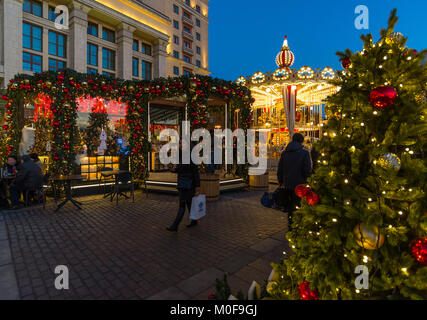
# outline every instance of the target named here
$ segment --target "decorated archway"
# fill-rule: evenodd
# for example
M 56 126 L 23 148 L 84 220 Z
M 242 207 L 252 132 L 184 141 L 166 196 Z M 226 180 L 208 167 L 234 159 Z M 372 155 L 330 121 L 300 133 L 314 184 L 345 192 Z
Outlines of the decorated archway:
M 240 118 L 239 127 L 246 131 L 250 125 L 252 120 L 251 105 L 254 101 L 251 96 L 250 90 L 243 86 L 232 82 L 199 75 L 170 78 L 161 78 L 151 81 L 130 81 L 112 78 L 101 75 L 82 74 L 70 69 L 65 69 L 57 72 L 50 71 L 31 75 L 18 75 L 9 82 L 6 94 L 1 97 L 6 101 L 5 108 L 6 109 L 3 128 L 6 138 L 3 158 L 10 154 L 17 154 L 24 125 L 23 116 L 23 104 L 33 101 L 41 95 L 49 99 L 50 110 L 44 112 L 46 121 L 52 126 L 50 135 L 51 145 L 49 154 L 50 162 L 49 171 L 54 174 L 72 174 L 76 154 L 74 142 L 77 131 L 77 123 L 78 99 L 82 97 L 120 101 L 126 105 L 126 121 L 129 138 L 130 156 L 130 168 L 134 177 L 138 179 L 145 179 L 148 174 L 147 166 L 148 142 L 148 102 L 157 99 L 172 99 L 176 97 L 185 97 L 188 120 L 191 122 L 191 129 L 204 128 L 208 125 L 209 99 L 224 99 L 230 107 L 230 112 L 239 111 Z M 247 172 L 247 164 L 243 172 Z

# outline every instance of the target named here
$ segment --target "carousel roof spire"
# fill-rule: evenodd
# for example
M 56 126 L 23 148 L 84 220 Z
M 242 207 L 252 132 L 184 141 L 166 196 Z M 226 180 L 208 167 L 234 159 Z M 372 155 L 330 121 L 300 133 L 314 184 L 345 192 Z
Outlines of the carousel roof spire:
M 289 49 L 288 41 L 287 40 L 287 36 L 285 35 L 284 41 L 281 50 L 276 57 L 276 64 L 277 64 L 279 68 L 287 68 L 293 65 L 294 61 L 294 55 Z

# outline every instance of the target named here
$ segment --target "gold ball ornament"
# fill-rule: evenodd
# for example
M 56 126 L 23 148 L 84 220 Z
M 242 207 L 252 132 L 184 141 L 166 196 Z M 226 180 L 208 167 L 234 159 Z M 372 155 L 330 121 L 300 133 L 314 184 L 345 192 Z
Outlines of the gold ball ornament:
M 365 223 L 361 223 L 355 227 L 354 232 L 356 236 L 356 241 L 359 246 L 368 250 L 374 250 L 379 248 L 383 245 L 384 241 L 384 235 L 380 234 L 378 227 L 374 226 L 369 226 Z
M 386 36 L 385 42 L 389 45 L 397 44 L 401 41 L 402 41 L 404 37 L 402 33 L 398 32 L 392 32 L 387 38 Z
M 128 89 L 130 92 L 133 92 L 135 88 L 133 87 L 135 86 L 129 86 Z
M 83 87 L 87 87 L 88 85 L 89 84 L 85 81 L 84 81 L 81 83 Z

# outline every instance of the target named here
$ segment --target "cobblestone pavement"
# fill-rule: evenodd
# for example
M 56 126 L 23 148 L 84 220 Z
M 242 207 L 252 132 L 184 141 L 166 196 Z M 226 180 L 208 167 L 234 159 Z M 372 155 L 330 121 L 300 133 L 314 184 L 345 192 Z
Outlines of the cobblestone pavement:
M 245 293 L 253 279 L 262 284 L 271 271 L 270 262 L 276 262 L 283 257 L 283 250 L 287 249 L 284 234 L 287 227 L 287 216 L 282 212 L 262 207 L 259 202 L 262 192 L 242 192 L 223 194 L 218 202 L 208 203 L 207 214 L 196 228 L 185 228 L 188 216 L 182 222 L 178 233 L 170 233 L 165 229 L 174 219 L 177 209 L 177 196 L 152 194 L 147 197 L 138 192 L 134 204 L 129 200 L 121 200 L 118 207 L 107 199 L 97 196 L 79 198 L 83 203 L 83 210 L 78 211 L 70 203 L 57 213 L 53 213 L 54 203 L 50 200 L 45 210 L 38 206 L 16 211 L 0 211 L 0 221 L 3 225 L 3 238 L 9 243 L 11 255 L 8 274 L 4 275 L 0 259 L 0 287 L 6 283 L 17 284 L 20 299 L 207 299 L 208 294 L 214 291 L 214 281 L 227 273 L 234 293 L 240 289 Z M 54 282 L 57 275 L 53 272 L 58 264 L 69 267 L 69 290 L 55 290 Z M 12 266 L 17 278 L 8 280 Z

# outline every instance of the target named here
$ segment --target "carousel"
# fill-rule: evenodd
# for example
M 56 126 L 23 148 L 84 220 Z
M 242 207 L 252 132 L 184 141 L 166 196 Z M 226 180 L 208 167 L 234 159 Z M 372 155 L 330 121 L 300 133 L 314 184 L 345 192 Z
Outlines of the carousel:
M 336 73 L 331 67 L 325 67 L 321 69 L 304 66 L 299 69 L 290 69 L 296 59 L 289 47 L 286 35 L 282 47 L 276 58 L 277 70 L 270 72 L 257 72 L 251 76 L 240 76 L 236 82 L 249 88 L 255 101 L 253 105 L 253 119 L 252 128 L 268 130 L 268 141 L 269 159 L 278 159 L 285 146 L 290 140 L 294 132 L 299 132 L 307 137 L 307 142 L 313 142 L 320 137 L 323 124 L 326 122 L 325 106 L 324 99 L 336 92 L 338 88 L 328 82 L 336 77 Z

